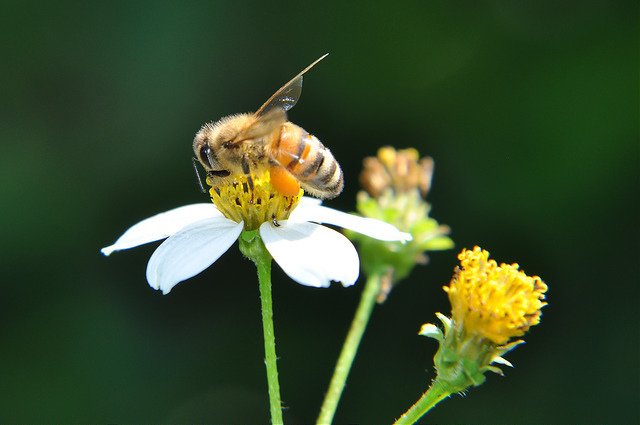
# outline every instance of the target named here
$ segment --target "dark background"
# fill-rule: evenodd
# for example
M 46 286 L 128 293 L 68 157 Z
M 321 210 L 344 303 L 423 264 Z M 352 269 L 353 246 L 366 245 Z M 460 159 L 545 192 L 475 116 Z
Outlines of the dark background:
M 450 311 L 442 285 L 448 283 L 458 249 L 480 243 L 499 261 L 520 263 L 526 272 L 540 275 L 550 286 L 543 321 L 508 358 L 516 365 L 504 378 L 492 375 L 483 386 L 444 402 L 424 421 L 436 423 L 638 423 L 638 364 L 638 8 L 636 2 L 419 2 L 400 3 L 200 2 L 178 5 L 150 2 L 3 2 L 0 13 L 0 164 L 2 293 L 0 297 L 0 423 L 107 423 L 268 422 L 268 413 L 256 271 L 233 246 L 214 266 L 165 295 L 150 289 L 143 272 L 156 243 L 103 258 L 97 250 L 113 242 L 128 226 L 157 212 L 208 199 L 197 191 L 190 160 L 192 137 L 203 123 L 231 113 L 255 110 L 275 89 L 324 52 L 331 54 L 306 77 L 304 94 L 289 118 L 319 136 L 343 166 L 347 183 L 343 195 L 327 205 L 353 211 L 362 159 L 384 145 L 413 146 L 436 159 L 431 215 L 452 227 L 457 250 L 432 254 L 430 266 L 418 268 L 373 315 L 335 421 L 390 424 L 429 386 L 435 342 L 415 335 L 422 323 L 435 321 L 435 311 Z M 313 422 L 362 287 L 317 289 L 296 285 L 274 266 L 275 326 L 286 421 Z

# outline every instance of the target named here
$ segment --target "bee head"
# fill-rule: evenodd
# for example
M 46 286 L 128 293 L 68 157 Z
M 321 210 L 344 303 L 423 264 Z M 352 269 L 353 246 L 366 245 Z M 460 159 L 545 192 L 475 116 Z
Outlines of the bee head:
M 214 173 L 221 171 L 229 172 L 228 168 L 236 161 L 237 151 L 240 144 L 237 139 L 242 129 L 243 116 L 228 116 L 214 123 L 207 123 L 199 130 L 194 139 L 193 146 L 195 156 L 207 172 Z

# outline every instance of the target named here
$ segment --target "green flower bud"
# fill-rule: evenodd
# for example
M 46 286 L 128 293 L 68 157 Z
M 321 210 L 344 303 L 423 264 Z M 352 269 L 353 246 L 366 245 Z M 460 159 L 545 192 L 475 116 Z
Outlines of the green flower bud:
M 433 169 L 433 160 L 428 157 L 420 159 L 417 151 L 413 149 L 396 150 L 390 147 L 379 149 L 377 157 L 369 157 L 364 160 L 364 168 L 359 180 L 365 190 L 357 194 L 357 212 L 363 216 L 378 219 L 392 224 L 402 231 L 410 233 L 414 239 L 408 243 L 384 242 L 351 232 L 346 235 L 358 244 L 363 269 L 368 275 L 377 274 L 383 276 L 381 288 L 377 299 L 379 303 L 384 302 L 394 285 L 407 276 L 417 264 L 426 264 L 428 260 L 426 252 L 453 248 L 453 242 L 448 236 L 450 229 L 429 217 L 430 206 L 424 199 L 429 191 Z

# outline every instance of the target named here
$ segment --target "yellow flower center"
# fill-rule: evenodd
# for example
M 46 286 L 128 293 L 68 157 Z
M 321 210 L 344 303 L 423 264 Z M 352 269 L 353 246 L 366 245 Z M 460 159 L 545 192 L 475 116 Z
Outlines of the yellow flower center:
M 301 188 L 296 196 L 286 196 L 281 194 L 271 185 L 269 171 L 265 172 L 259 175 L 251 174 L 238 174 L 227 177 L 220 183 L 207 177 L 207 184 L 212 187 L 209 191 L 213 203 L 226 217 L 236 222 L 244 221 L 244 230 L 256 230 L 263 222 L 272 222 L 277 225 L 279 221 L 286 220 L 298 203 L 304 192 Z
M 497 344 L 505 344 L 510 338 L 523 335 L 530 327 L 539 323 L 541 314 L 541 308 L 547 304 L 543 301 L 547 286 L 538 276 L 530 277 L 520 270 L 518 264 L 502 264 L 498 266 L 494 260 L 489 260 L 489 253 L 475 246 L 473 251 L 464 249 L 459 255 L 461 265 L 456 272 L 449 286 L 443 288 L 448 294 L 452 307 L 453 322 L 467 333 L 479 335 L 492 341 Z

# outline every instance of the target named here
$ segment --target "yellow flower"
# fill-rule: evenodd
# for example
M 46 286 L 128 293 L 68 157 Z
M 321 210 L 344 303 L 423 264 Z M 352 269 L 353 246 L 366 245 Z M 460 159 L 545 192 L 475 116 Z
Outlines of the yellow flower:
M 231 181 L 223 185 L 215 185 L 211 179 L 207 176 L 207 183 L 212 187 L 209 191 L 212 201 L 217 208 L 225 217 L 236 222 L 244 222 L 244 230 L 257 230 L 264 222 L 271 222 L 275 224 L 283 220 L 288 219 L 290 214 L 297 205 L 304 193 L 302 189 L 294 196 L 287 196 L 280 193 L 271 185 L 269 171 L 258 175 L 253 174 L 249 175 L 244 174 L 234 175 Z
M 461 263 L 449 285 L 443 288 L 448 294 L 452 307 L 453 322 L 467 333 L 480 335 L 500 345 L 512 338 L 522 336 L 530 327 L 539 323 L 541 314 L 540 310 L 545 304 L 544 299 L 547 286 L 538 276 L 530 277 L 520 270 L 518 264 L 502 264 L 498 266 L 495 260 L 489 260 L 489 253 L 476 246 L 473 250 L 463 250 L 458 257 Z
M 512 365 L 502 356 L 523 342 L 522 340 L 511 341 L 512 338 L 522 336 L 530 327 L 540 323 L 541 309 L 547 304 L 544 302 L 547 285 L 537 276 L 529 277 L 516 265 L 498 264 L 489 258 L 489 253 L 476 246 L 473 250 L 464 250 L 459 254 L 460 266 L 455 268 L 455 273 L 449 285 L 443 288 L 448 294 L 452 307 L 452 318 L 439 313 L 435 313 L 442 323 L 443 329 L 429 323 L 422 326 L 419 334 L 438 340 L 440 347 L 434 358 L 437 375 L 436 381 L 443 383 L 453 392 L 462 391 L 471 385 L 478 386 L 485 381 L 485 372 L 503 373 L 495 364 Z

